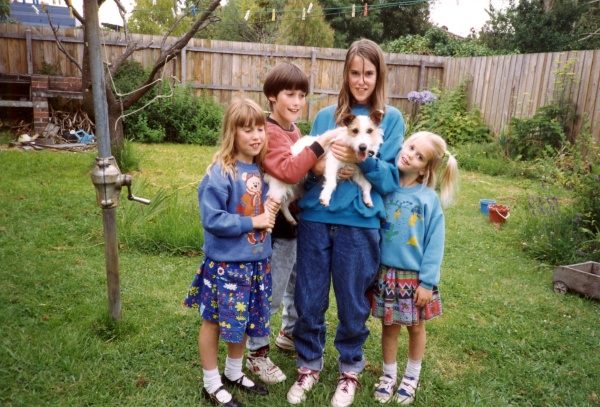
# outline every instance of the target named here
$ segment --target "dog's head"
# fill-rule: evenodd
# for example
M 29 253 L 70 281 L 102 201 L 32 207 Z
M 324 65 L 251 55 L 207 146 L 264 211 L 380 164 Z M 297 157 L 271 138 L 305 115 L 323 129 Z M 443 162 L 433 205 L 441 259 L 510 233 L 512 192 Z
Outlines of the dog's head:
M 384 113 L 380 111 L 374 111 L 369 116 L 348 114 L 343 117 L 342 122 L 347 128 L 347 134 L 341 140 L 355 150 L 358 158 L 364 160 L 369 155 L 374 155 L 378 152 L 379 146 L 384 142 L 382 137 L 383 131 L 377 127 L 381 122 Z

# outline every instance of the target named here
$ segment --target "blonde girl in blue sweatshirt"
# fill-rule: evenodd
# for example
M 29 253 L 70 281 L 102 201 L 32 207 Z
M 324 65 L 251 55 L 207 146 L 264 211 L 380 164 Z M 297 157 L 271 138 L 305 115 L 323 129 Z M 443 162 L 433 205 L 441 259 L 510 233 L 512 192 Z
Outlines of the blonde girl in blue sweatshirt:
M 203 384 L 202 395 L 214 405 L 229 407 L 239 407 L 244 405 L 234 398 L 229 389 L 233 387 L 252 394 L 263 395 L 269 394 L 267 389 L 254 383 L 242 373 L 242 363 L 247 336 L 261 337 L 269 334 L 271 283 L 269 257 L 272 253 L 270 235 L 265 230 L 274 226 L 278 205 L 266 198 L 267 186 L 263 179 L 262 162 L 267 150 L 266 121 L 264 113 L 258 104 L 248 99 L 239 99 L 231 103 L 224 116 L 221 144 L 198 189 L 200 212 L 204 233 L 203 250 L 205 257 L 191 285 L 184 305 L 197 309 L 203 319 L 198 338 L 198 346 L 203 372 Z M 218 374 L 218 345 L 219 335 L 227 344 L 227 355 L 223 377 Z
M 397 160 L 397 166 L 400 172 L 400 182 L 397 189 L 384 197 L 387 219 L 381 230 L 381 263 L 372 301 L 372 316 L 382 320 L 382 340 L 383 374 L 375 392 L 375 398 L 381 402 L 395 401 L 400 404 L 409 404 L 414 401 L 419 383 L 421 364 L 425 352 L 426 342 L 425 321 L 442 314 L 441 301 L 437 286 L 440 279 L 440 268 L 444 251 L 445 229 L 442 207 L 451 204 L 458 179 L 457 160 L 448 152 L 446 142 L 438 135 L 428 132 L 417 132 L 405 140 Z M 398 386 L 397 365 L 398 336 L 403 325 L 407 328 L 409 339 L 408 360 L 405 372 Z M 438 184 L 438 173 L 442 167 L 440 198 L 435 190 Z

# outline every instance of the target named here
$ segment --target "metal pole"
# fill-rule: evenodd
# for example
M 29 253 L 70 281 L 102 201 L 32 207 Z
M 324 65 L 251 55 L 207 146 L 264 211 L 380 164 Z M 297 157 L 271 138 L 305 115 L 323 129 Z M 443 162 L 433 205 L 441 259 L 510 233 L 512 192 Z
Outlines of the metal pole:
M 101 55 L 100 32 L 97 0 L 84 0 L 84 16 L 86 23 L 85 32 L 86 42 L 89 49 L 89 63 L 91 70 L 92 87 L 94 108 L 95 124 L 98 146 L 98 159 L 111 159 L 108 113 L 103 65 Z M 104 232 L 109 313 L 113 320 L 121 320 L 121 307 L 119 273 L 117 232 L 116 223 L 116 207 L 106 207 L 102 206 Z M 108 195 L 105 184 L 104 196 Z

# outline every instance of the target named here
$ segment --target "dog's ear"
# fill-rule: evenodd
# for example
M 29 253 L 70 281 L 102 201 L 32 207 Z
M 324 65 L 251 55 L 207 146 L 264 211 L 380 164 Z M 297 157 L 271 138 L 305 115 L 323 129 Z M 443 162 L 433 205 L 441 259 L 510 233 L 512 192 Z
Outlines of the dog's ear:
M 355 120 L 356 116 L 353 114 L 345 114 L 344 116 L 343 114 L 342 121 L 343 125 L 347 127 L 348 126 Z
M 381 110 L 375 110 L 371 112 L 369 116 L 376 126 L 378 126 L 380 125 L 383 118 L 384 112 Z

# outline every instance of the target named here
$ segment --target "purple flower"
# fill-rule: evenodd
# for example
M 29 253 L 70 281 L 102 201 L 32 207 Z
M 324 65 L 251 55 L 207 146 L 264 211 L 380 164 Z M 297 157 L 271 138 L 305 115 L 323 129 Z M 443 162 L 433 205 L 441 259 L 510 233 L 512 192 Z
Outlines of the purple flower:
M 437 100 L 437 97 L 431 92 L 427 90 L 420 92 L 412 91 L 408 93 L 407 97 L 409 101 L 416 103 L 424 104 L 428 104 L 433 102 Z

